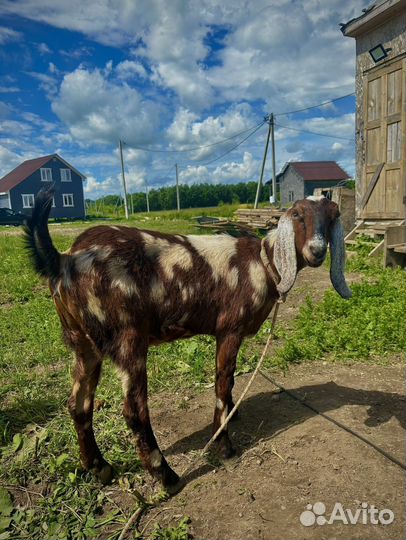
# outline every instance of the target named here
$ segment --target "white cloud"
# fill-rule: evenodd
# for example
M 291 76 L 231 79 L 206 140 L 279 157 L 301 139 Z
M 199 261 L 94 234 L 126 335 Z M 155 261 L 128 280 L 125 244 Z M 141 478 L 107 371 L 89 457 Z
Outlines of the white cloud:
M 102 181 L 98 182 L 96 178 L 92 175 L 88 175 L 84 183 L 84 189 L 85 197 L 95 199 L 102 197 L 106 195 L 116 194 L 120 192 L 120 187 L 118 178 L 111 176 L 109 176 Z
M 22 91 L 20 89 L 20 88 L 13 86 L 8 87 L 2 86 L 0 86 L 0 93 L 14 93 Z
M 251 108 L 248 104 L 240 104 L 242 105 L 232 106 L 223 113 L 217 116 L 211 115 L 200 121 L 198 116 L 189 110 L 182 108 L 178 110 L 171 124 L 167 130 L 167 136 L 170 142 L 170 146 L 177 149 L 186 149 L 201 146 L 205 147 L 199 149 L 194 152 L 191 158 L 201 160 L 231 146 L 241 139 L 237 137 L 232 139 L 229 138 L 239 133 L 246 130 L 255 125 L 255 116 Z M 223 144 L 214 146 L 207 146 L 221 141 L 225 141 Z
M 53 52 L 51 50 L 46 43 L 42 42 L 43 43 L 38 43 L 36 46 L 38 50 L 41 55 L 50 54 Z
M 216 168 L 213 173 L 213 179 L 215 183 L 222 183 L 243 181 L 244 182 L 255 180 L 254 176 L 257 176 L 259 164 L 255 159 L 254 161 L 252 154 L 248 152 L 244 152 L 243 161 L 239 163 L 237 162 L 224 163 Z
M 79 47 L 74 49 L 64 50 L 63 49 L 59 50 L 59 53 L 63 56 L 73 59 L 78 59 L 91 56 L 93 52 L 93 49 L 89 47 L 85 46 L 81 46 Z
M 58 68 L 57 67 L 53 62 L 49 62 L 49 64 L 48 69 L 50 73 L 54 74 L 58 74 L 59 72 Z
M 23 38 L 23 34 L 10 28 L 2 26 L 0 26 L 0 45 L 4 45 L 4 44 L 12 42 L 19 41 Z
M 132 61 L 128 60 L 124 60 L 126 61 L 121 62 L 117 65 L 115 69 L 117 75 L 120 79 L 127 80 L 131 79 L 135 77 L 139 77 L 143 79 L 147 77 L 147 73 L 143 65 L 139 62 Z
M 266 10 L 259 11 L 256 16 L 248 17 L 246 23 L 239 26 L 227 37 L 227 45 L 220 53 L 221 65 L 210 70 L 209 75 L 210 82 L 222 95 L 224 99 L 237 100 L 243 98 L 249 100 L 266 99 L 268 110 L 276 112 L 313 104 L 352 91 L 354 87 L 354 74 L 355 46 L 354 41 L 340 36 L 338 27 L 339 13 L 334 14 L 335 22 L 317 19 L 315 15 L 324 10 L 321 5 L 314 6 L 314 12 L 309 8 L 307 3 L 296 3 L 284 0 L 280 2 L 268 5 Z M 344 2 L 340 10 L 345 20 L 348 6 Z
M 30 71 L 26 73 L 35 79 L 39 81 L 39 88 L 43 90 L 49 98 L 57 93 L 58 82 L 55 77 L 41 72 Z
M 58 95 L 52 103 L 52 109 L 69 128 L 72 136 L 85 143 L 91 145 L 97 143 L 117 144 L 120 138 L 129 144 L 137 145 L 149 143 L 154 137 L 160 123 L 160 106 L 142 97 L 137 91 L 126 84 L 118 84 L 106 77 L 106 72 L 96 69 L 91 71 L 83 68 L 79 68 L 64 77 Z
M 31 123 L 35 128 L 39 128 L 43 131 L 48 132 L 54 131 L 57 127 L 56 124 L 47 121 L 37 114 L 29 112 L 24 112 L 20 115 L 25 121 Z
M 228 101 L 265 100 L 268 111 L 309 104 L 352 91 L 354 84 L 354 41 L 341 36 L 338 23 L 360 13 L 369 0 L 331 0 L 327 4 L 317 0 L 302 2 L 261 0 L 248 4 L 243 0 L 226 0 L 222 2 L 211 0 L 172 0 L 139 0 L 132 2 L 125 0 L 89 0 L 84 3 L 80 0 L 3 0 L 2 9 L 5 14 L 16 14 L 63 28 L 78 31 L 101 43 L 126 48 L 149 64 L 153 82 L 174 93 L 181 104 L 193 111 L 208 109 L 214 104 Z M 227 29 L 222 48 L 212 52 L 217 60 L 216 67 L 206 62 L 209 52 L 207 36 L 220 27 Z
M 323 117 L 319 116 L 303 120 L 293 120 L 277 119 L 277 128 L 276 132 L 278 140 L 288 137 L 298 137 L 302 136 L 300 130 L 310 131 L 311 132 L 326 135 L 331 138 L 337 137 L 339 139 L 342 137 L 346 139 L 354 139 L 355 113 L 348 113 L 337 117 Z M 278 126 L 288 126 L 292 128 L 292 130 L 283 128 Z M 293 131 L 296 129 L 300 131 Z
M 19 121 L 12 119 L 3 120 L 0 124 L 0 134 L 5 134 L 12 133 L 16 137 L 26 136 L 30 136 L 33 130 L 33 126 L 26 122 Z
M 120 53 L 111 57 L 123 59 L 116 66 L 107 58 L 105 49 L 83 45 L 77 38 L 59 53 L 65 57 L 50 63 L 47 73 L 39 73 L 39 68 L 25 67 L 51 101 L 53 111 L 65 125 L 47 125 L 21 115 L 21 108 L 13 110 L 13 122 L 1 127 L 4 137 L 12 135 L 22 140 L 24 151 L 42 151 L 58 145 L 69 155 L 77 155 L 81 167 L 87 167 L 95 183 L 92 189 L 119 189 L 117 144 L 120 137 L 130 145 L 124 148 L 128 179 L 134 189 L 147 179 L 151 184 L 170 181 L 175 161 L 180 164 L 182 181 L 230 181 L 249 178 L 257 174 L 264 147 L 265 129 L 228 155 L 208 167 L 204 164 L 232 147 L 240 138 L 218 145 L 180 154 L 147 153 L 130 146 L 178 149 L 210 145 L 257 124 L 266 113 L 299 109 L 352 91 L 354 87 L 355 40 L 342 37 L 337 23 L 358 15 L 370 0 L 308 0 L 299 2 L 292 0 L 259 0 L 249 3 L 244 0 L 174 0 L 170 2 L 163 0 L 87 0 L 2 0 L 0 10 L 5 14 L 36 20 L 67 30 L 82 32 L 88 39 L 121 48 Z M 277 127 L 277 161 L 280 166 L 288 159 L 335 159 L 350 163 L 353 158 L 353 143 L 339 139 L 354 137 L 354 118 L 352 114 L 338 116 L 341 109 L 338 103 L 326 105 L 310 112 L 306 121 L 303 116 L 279 117 L 276 122 L 296 128 L 331 135 L 338 139 L 319 138 Z M 0 27 L 0 40 L 22 40 L 21 32 Z M 21 82 L 3 80 L 0 89 L 17 89 Z M 114 151 L 103 153 L 99 144 L 114 146 Z M 83 60 L 82 64 L 70 73 L 58 71 L 76 65 Z M 41 43 L 42 54 L 49 54 L 48 44 Z M 215 46 L 210 38 L 220 34 Z M 32 135 L 34 129 L 39 130 L 34 142 Z M 97 169 L 103 161 L 106 170 Z M 9 111 L 0 103 L 5 115 Z
M 6 147 L 0 144 L 0 179 L 2 177 L 13 169 L 23 161 L 20 155 L 15 152 L 13 152 Z
M 179 176 L 181 182 L 186 184 L 201 183 L 212 183 L 216 184 L 223 183 L 231 183 L 252 181 L 257 179 L 259 163 L 255 160 L 250 152 L 244 152 L 243 157 L 241 162 L 233 161 L 225 163 L 216 167 L 212 172 L 205 166 L 188 166 L 185 170 L 181 170 Z
M 180 182 L 184 184 L 205 183 L 210 183 L 212 178 L 208 170 L 205 166 L 188 166 L 185 170 L 181 170 L 179 174 L 179 178 Z

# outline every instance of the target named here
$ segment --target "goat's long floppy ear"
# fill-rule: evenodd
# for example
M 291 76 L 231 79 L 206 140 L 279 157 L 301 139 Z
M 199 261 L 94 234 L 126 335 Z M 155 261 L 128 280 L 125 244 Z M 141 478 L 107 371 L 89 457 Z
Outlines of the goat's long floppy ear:
M 279 220 L 276 239 L 274 245 L 274 264 L 280 276 L 281 280 L 277 286 L 277 289 L 281 296 L 287 294 L 292 287 L 295 281 L 297 273 L 297 263 L 295 243 L 295 238 L 292 220 L 288 216 L 284 215 Z
M 339 217 L 337 217 L 332 224 L 330 232 L 330 246 L 331 262 L 330 275 L 331 281 L 335 289 L 344 299 L 348 299 L 353 295 L 347 284 L 344 277 L 345 259 L 345 252 L 344 233 L 341 221 Z

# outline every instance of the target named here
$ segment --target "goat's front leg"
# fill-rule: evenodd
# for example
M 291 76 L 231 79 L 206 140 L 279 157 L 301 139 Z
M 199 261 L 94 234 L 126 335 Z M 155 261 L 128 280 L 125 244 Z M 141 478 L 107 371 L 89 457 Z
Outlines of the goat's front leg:
M 238 336 L 232 335 L 222 336 L 217 338 L 216 364 L 216 383 L 215 387 L 216 395 L 216 405 L 214 414 L 213 429 L 213 435 L 222 424 L 233 406 L 232 395 L 232 390 L 234 383 L 234 373 L 236 365 L 236 359 L 242 339 Z M 219 454 L 224 458 L 232 457 L 234 451 L 228 435 L 227 426 L 217 439 L 217 446 Z
M 106 483 L 110 481 L 113 474 L 113 469 L 104 459 L 99 449 L 95 439 L 92 422 L 93 416 L 94 396 L 100 375 L 102 359 L 100 355 L 94 348 L 93 344 L 82 334 L 75 331 L 75 335 L 72 339 L 76 355 L 76 364 L 74 374 L 74 382 L 71 395 L 68 402 L 68 407 L 76 429 L 79 445 L 82 464 L 86 470 L 93 470 L 102 482 Z
M 121 372 L 125 397 L 123 412 L 127 424 L 134 434 L 138 452 L 143 465 L 151 474 L 155 478 L 160 481 L 164 488 L 170 493 L 174 493 L 181 487 L 178 476 L 170 467 L 160 451 L 151 426 L 147 400 L 147 377 L 146 364 L 148 347 L 147 343 L 134 332 L 128 331 L 120 337 L 119 366 Z

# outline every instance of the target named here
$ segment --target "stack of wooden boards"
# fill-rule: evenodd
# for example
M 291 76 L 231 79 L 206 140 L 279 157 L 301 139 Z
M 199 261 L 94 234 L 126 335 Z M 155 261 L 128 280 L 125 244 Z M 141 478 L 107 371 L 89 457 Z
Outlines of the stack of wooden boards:
M 234 214 L 234 220 L 229 220 L 222 218 L 203 216 L 197 218 L 199 228 L 209 228 L 219 233 L 225 232 L 234 236 L 257 236 L 258 231 L 263 232 L 275 228 L 277 225 L 280 217 L 285 211 L 274 208 L 264 208 L 262 209 L 238 209 Z
M 286 209 L 266 208 L 260 209 L 238 209 L 234 214 L 238 223 L 246 225 L 254 229 L 271 229 L 276 227 L 281 216 Z

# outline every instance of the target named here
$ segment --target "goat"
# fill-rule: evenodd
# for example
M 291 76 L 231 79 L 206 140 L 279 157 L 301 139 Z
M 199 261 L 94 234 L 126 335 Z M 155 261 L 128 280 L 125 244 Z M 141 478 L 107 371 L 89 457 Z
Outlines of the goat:
M 307 265 L 317 268 L 324 262 L 329 241 L 331 254 L 331 278 L 333 286 L 343 298 L 352 296 L 343 276 L 345 253 L 342 228 L 337 205 L 325 198 L 310 197 L 296 202 L 280 219 L 278 227 L 263 239 L 251 237 L 173 235 L 122 226 L 99 226 L 88 229 L 78 236 L 69 251 L 60 254 L 52 243 L 47 223 L 52 201 L 52 190 L 38 193 L 32 215 L 25 229 L 27 245 L 37 272 L 47 278 L 66 342 L 76 354 L 73 390 L 67 404 L 77 432 L 82 464 L 86 470 L 94 470 L 103 482 L 109 482 L 113 473 L 112 468 L 104 459 L 96 443 L 92 425 L 94 397 L 100 374 L 103 359 L 109 355 L 122 376 L 124 399 L 123 415 L 133 433 L 143 466 L 172 494 L 180 487 L 179 477 L 170 467 L 159 449 L 150 422 L 147 400 L 147 381 L 146 360 L 149 346 L 201 334 L 213 335 L 216 339 L 216 401 L 212 431 L 217 430 L 233 405 L 232 394 L 237 353 L 244 338 L 257 332 L 278 299 L 284 299 L 294 283 L 298 271 Z M 219 454 L 226 459 L 234 452 L 228 434 L 225 429 L 217 442 Z

